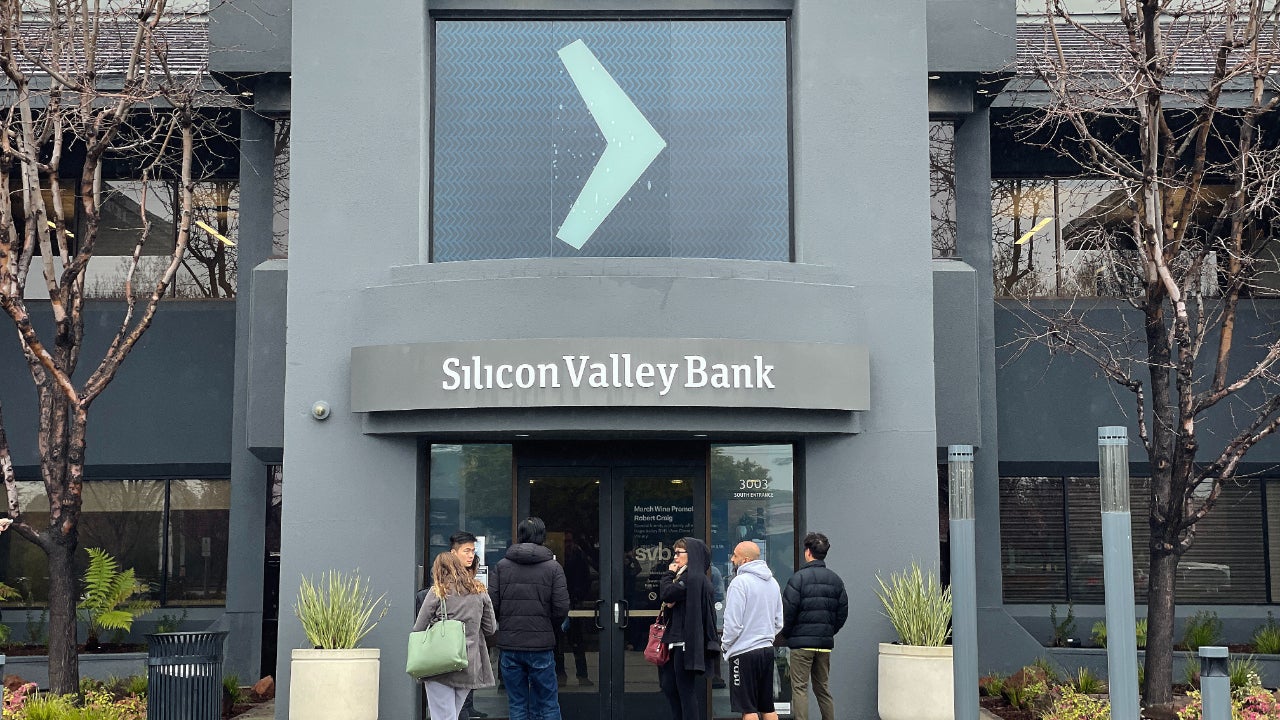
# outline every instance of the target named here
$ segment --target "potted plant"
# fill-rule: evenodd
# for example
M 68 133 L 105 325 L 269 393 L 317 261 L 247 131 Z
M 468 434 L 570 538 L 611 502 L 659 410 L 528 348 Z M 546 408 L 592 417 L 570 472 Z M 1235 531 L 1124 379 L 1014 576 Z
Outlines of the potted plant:
M 349 577 L 333 569 L 321 575 L 317 584 L 303 576 L 294 610 L 313 648 L 292 650 L 289 716 L 291 720 L 378 720 L 378 711 L 380 650 L 376 648 L 359 648 L 358 644 L 386 614 L 388 605 L 383 594 L 374 600 L 366 583 L 356 573 Z
M 950 588 L 943 588 L 933 572 L 924 573 L 914 561 L 902 574 L 892 574 L 887 582 L 877 575 L 880 588 L 877 592 L 885 611 L 899 638 L 898 642 L 879 644 L 878 683 L 878 711 L 881 720 L 950 720 L 954 719 L 953 666 L 952 647 L 947 644 L 951 631 L 952 601 Z

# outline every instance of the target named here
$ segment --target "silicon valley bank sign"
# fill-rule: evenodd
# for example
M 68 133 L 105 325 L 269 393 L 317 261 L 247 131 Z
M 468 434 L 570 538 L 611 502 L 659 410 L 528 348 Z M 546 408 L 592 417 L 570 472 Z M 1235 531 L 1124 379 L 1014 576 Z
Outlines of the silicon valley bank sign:
M 862 346 L 713 339 L 633 338 L 571 338 L 432 343 L 356 347 L 351 352 L 351 404 L 355 412 L 511 407 L 749 407 L 842 410 L 868 410 L 869 374 L 866 348 Z

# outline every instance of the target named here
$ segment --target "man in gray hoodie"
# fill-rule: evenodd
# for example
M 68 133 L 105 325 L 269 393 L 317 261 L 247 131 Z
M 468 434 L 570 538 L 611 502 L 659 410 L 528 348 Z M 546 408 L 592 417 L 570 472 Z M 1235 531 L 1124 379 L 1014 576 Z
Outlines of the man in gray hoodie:
M 731 558 L 737 572 L 726 593 L 721 651 L 728 660 L 731 709 L 745 720 L 752 716 L 765 720 L 778 720 L 773 697 L 774 639 L 783 628 L 783 612 L 780 588 L 767 565 L 760 557 L 760 549 L 754 542 L 745 541 L 737 545 Z

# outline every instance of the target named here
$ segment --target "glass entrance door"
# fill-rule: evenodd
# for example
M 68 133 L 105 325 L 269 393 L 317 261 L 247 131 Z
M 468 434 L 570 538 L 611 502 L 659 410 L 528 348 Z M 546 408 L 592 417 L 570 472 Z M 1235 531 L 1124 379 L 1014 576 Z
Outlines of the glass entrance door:
M 542 517 L 548 529 L 547 543 L 564 567 L 570 595 L 571 613 L 560 637 L 556 654 L 562 714 L 566 718 L 661 718 L 667 716 L 667 704 L 659 690 L 657 668 L 643 660 L 644 645 L 659 608 L 658 583 L 672 557 L 672 544 L 681 537 L 706 535 L 700 499 L 705 497 L 705 470 L 701 467 L 603 465 L 590 467 L 522 467 L 518 477 L 520 515 Z

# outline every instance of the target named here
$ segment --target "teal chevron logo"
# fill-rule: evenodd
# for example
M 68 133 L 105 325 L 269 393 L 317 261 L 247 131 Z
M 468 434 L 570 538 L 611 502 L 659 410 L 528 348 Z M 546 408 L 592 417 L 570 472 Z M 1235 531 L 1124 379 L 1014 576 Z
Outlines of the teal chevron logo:
M 576 249 L 581 249 L 667 144 L 580 38 L 557 52 L 606 141 L 605 149 L 557 232 L 556 237 Z

